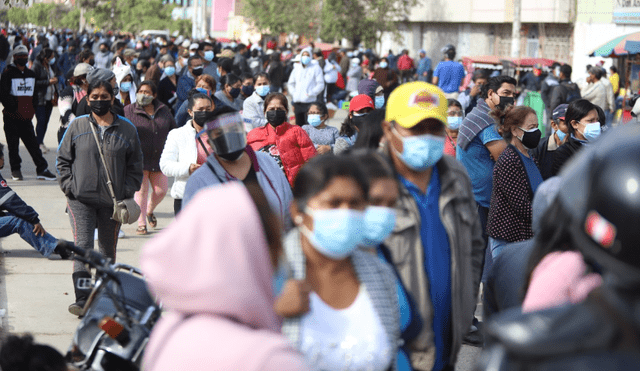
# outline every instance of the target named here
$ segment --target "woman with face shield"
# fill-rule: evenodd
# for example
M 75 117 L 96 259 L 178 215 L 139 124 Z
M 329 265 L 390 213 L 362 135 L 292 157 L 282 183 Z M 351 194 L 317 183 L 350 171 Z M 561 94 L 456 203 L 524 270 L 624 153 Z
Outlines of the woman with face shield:
M 211 147 L 211 151 L 203 165 L 196 170 L 188 180 L 184 192 L 182 206 L 185 207 L 189 202 L 201 189 L 220 184 L 237 181 L 245 183 L 257 183 L 262 189 L 273 210 L 277 213 L 286 229 L 290 226 L 289 205 L 292 199 L 291 190 L 286 178 L 278 166 L 268 154 L 261 152 L 256 152 L 248 145 L 241 115 L 236 111 L 226 106 L 223 106 L 205 115 L 203 128 L 198 134 L 198 139 L 202 139 L 203 134 L 207 135 L 206 139 Z
M 393 369 L 400 334 L 396 278 L 390 266 L 374 255 L 359 249 L 365 238 L 365 213 L 370 186 L 366 177 L 359 169 L 359 163 L 348 157 L 338 157 L 328 154 L 315 157 L 301 169 L 294 183 L 294 200 L 291 211 L 296 227 L 286 237 L 284 243 L 286 257 L 291 269 L 291 274 L 275 304 L 276 313 L 284 317 L 283 332 L 303 354 L 312 370 L 323 370 L 353 369 L 358 370 L 384 370 Z

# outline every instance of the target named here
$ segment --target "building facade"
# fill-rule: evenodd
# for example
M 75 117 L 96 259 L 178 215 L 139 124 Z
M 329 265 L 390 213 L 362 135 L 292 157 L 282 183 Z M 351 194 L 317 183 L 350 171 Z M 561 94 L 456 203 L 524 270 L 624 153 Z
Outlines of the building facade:
M 419 49 L 425 49 L 429 57 L 435 62 L 442 59 L 441 48 L 450 43 L 456 47 L 458 57 L 468 56 L 491 55 L 506 57 L 511 55 L 512 26 L 514 13 L 513 0 L 421 0 L 419 5 L 412 9 L 406 21 L 400 23 L 400 40 L 394 40 L 394 34 L 384 34 L 381 43 L 376 46 L 377 51 L 384 55 L 391 49 L 395 54 L 405 48 L 409 49 L 411 55 L 416 56 Z M 520 57 L 548 58 L 571 64 L 573 56 L 574 23 L 576 14 L 576 2 L 567 0 L 537 0 L 533 2 L 521 1 Z

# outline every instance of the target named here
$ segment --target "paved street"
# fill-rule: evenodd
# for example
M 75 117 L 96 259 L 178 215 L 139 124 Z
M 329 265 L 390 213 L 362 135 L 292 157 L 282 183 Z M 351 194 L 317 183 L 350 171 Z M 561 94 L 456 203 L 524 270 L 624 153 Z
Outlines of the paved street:
M 79 319 L 68 313 L 67 308 L 74 300 L 73 285 L 71 280 L 72 266 L 71 261 L 61 261 L 57 255 L 50 260 L 43 257 L 17 236 L 14 235 L 1 240 L 2 256 L 0 263 L 0 314 L 5 314 L 2 318 L 2 328 L 4 332 L 19 333 L 29 332 L 33 334 L 37 342 L 47 343 L 64 353 L 68 348 Z M 5 154 L 6 166 L 1 172 L 11 187 L 30 205 L 40 214 L 41 221 L 46 230 L 58 238 L 73 240 L 68 217 L 65 213 L 65 199 L 56 181 L 39 181 L 35 179 L 35 167 L 25 148 L 21 145 L 22 169 L 25 180 L 21 182 L 11 180 L 7 148 Z M 117 261 L 138 266 L 141 247 L 162 228 L 167 226 L 173 218 L 173 202 L 169 195 L 165 201 L 158 206 L 155 213 L 158 219 L 158 229 L 145 236 L 135 235 L 136 224 L 123 226 L 126 237 L 118 242 Z M 57 145 L 56 133 L 59 125 L 59 115 L 56 107 L 53 112 L 45 143 L 51 150 L 45 155 L 51 171 L 55 173 L 55 149 Z M 457 370 L 470 370 L 479 348 L 463 346 Z M 340 111 L 332 121 L 332 125 L 339 126 L 345 116 L 344 111 Z M 0 135 L 0 142 L 6 143 L 3 130 Z

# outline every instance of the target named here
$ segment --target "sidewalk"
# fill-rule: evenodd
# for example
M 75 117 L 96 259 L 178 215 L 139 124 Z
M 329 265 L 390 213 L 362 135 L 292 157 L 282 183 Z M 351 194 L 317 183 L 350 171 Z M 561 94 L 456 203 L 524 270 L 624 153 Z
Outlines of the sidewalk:
M 2 258 L 0 262 L 0 309 L 7 309 L 2 321 L 2 331 L 14 333 L 31 332 L 34 336 L 36 341 L 48 344 L 66 354 L 79 319 L 67 312 L 67 308 L 75 299 L 71 277 L 72 269 L 72 261 L 61 261 L 58 255 L 54 254 L 51 261 L 43 257 L 16 234 L 1 240 Z M 22 172 L 25 180 L 20 182 L 11 180 L 7 148 L 4 153 L 7 166 L 0 171 L 12 189 L 40 214 L 41 223 L 47 231 L 56 237 L 74 241 L 68 217 L 65 213 L 66 199 L 60 189 L 57 181 L 43 181 L 35 179 L 35 167 L 31 158 L 21 143 Z M 117 261 L 139 267 L 139 256 L 142 245 L 163 227 L 167 226 L 173 218 L 173 201 L 168 195 L 155 211 L 158 222 L 158 229 L 145 236 L 137 236 L 135 232 L 137 224 L 123 226 L 126 237 L 118 242 Z M 54 108 L 45 140 L 45 144 L 50 150 L 45 156 L 49 164 L 49 170 L 55 173 L 55 153 L 57 146 L 57 139 L 56 135 L 59 123 L 58 108 Z M 6 144 L 4 131 L 0 130 L 0 142 Z

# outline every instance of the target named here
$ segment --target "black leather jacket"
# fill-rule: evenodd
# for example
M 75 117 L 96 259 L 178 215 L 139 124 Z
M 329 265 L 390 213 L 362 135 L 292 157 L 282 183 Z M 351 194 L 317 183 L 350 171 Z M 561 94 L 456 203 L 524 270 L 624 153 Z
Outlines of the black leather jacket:
M 487 325 L 486 338 L 488 344 L 475 370 L 640 370 L 640 319 L 637 314 L 640 303 L 636 291 L 634 299 L 623 298 L 612 290 L 604 287 L 593 291 L 583 303 L 564 306 L 543 311 L 521 314 L 519 309 L 507 311 L 492 318 Z

